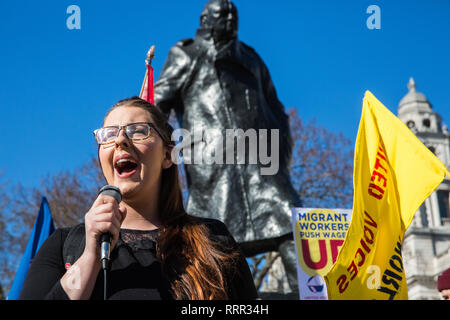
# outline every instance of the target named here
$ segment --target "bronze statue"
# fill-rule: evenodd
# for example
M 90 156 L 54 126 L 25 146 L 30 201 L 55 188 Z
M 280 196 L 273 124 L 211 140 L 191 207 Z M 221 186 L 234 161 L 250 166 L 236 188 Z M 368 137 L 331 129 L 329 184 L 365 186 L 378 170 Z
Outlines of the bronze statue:
M 187 211 L 194 215 L 217 218 L 223 221 L 240 244 L 247 256 L 270 251 L 280 251 L 291 289 L 296 291 L 296 255 L 293 240 L 290 208 L 301 206 L 301 202 L 291 183 L 288 170 L 292 151 L 292 140 L 289 127 L 289 120 L 278 98 L 267 67 L 254 49 L 237 39 L 238 19 L 236 7 L 230 0 L 210 0 L 201 13 L 200 26 L 194 38 L 182 40 L 172 47 L 155 86 L 155 103 L 168 116 L 173 108 L 181 128 L 194 133 L 192 143 L 195 154 L 208 152 L 213 149 L 223 148 L 225 153 L 230 151 L 222 139 L 224 135 L 195 135 L 196 131 L 239 129 L 248 133 L 253 129 L 259 132 L 269 131 L 279 133 L 278 140 L 276 135 L 272 135 L 266 150 L 275 150 L 279 155 L 275 170 L 265 175 L 262 163 L 246 162 L 205 164 L 184 162 L 189 192 Z M 245 151 L 251 151 L 252 143 L 247 143 Z M 256 144 L 259 149 L 264 140 L 258 139 Z

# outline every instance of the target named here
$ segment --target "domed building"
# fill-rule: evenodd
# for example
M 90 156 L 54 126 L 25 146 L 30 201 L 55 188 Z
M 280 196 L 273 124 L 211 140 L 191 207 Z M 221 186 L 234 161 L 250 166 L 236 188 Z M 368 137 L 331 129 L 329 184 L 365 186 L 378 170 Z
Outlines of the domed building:
M 410 226 L 405 235 L 402 251 L 409 295 L 409 299 L 440 299 L 440 294 L 436 288 L 437 277 L 445 270 L 450 267 L 450 201 L 449 197 L 450 191 L 450 180 L 446 178 L 441 184 L 422 205 L 416 213 Z M 450 164 L 450 137 L 447 126 L 443 124 L 440 115 L 434 111 L 431 104 L 423 93 L 418 92 L 413 78 L 410 78 L 408 85 L 409 92 L 401 99 L 398 109 L 398 118 L 403 121 L 428 148 L 449 168 Z

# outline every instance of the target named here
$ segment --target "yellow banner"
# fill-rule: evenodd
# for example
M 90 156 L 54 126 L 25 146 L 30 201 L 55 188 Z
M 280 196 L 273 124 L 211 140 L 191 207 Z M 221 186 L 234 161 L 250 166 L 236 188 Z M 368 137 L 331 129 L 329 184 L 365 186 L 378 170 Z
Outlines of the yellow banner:
M 367 90 L 363 102 L 363 108 L 355 147 L 354 168 L 354 195 L 352 220 L 343 245 L 339 253 L 337 260 L 325 278 L 327 285 L 329 299 L 381 299 L 407 299 L 408 295 L 401 253 L 401 247 L 405 231 L 410 224 L 415 213 L 423 202 L 443 180 L 446 174 L 450 176 L 446 168 L 435 156 L 405 125 Z

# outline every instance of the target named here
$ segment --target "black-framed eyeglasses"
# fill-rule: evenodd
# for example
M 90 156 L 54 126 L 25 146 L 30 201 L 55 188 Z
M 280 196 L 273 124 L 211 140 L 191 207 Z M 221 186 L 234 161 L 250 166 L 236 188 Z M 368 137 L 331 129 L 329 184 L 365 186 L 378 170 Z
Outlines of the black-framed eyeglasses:
M 155 130 L 164 141 L 164 138 L 155 126 L 151 123 L 141 122 L 132 123 L 122 126 L 110 126 L 104 127 L 94 130 L 94 135 L 98 144 L 101 145 L 105 145 L 114 143 L 116 139 L 119 135 L 121 130 L 124 129 L 125 134 L 127 138 L 133 141 L 137 141 L 144 140 L 148 138 L 152 135 L 152 130 Z

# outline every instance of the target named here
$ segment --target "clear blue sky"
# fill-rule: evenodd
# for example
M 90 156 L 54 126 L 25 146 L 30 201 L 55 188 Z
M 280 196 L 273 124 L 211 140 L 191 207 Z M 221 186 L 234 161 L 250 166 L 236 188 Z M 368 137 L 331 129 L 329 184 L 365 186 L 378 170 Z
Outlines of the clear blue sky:
M 156 44 L 156 56 L 153 64 L 157 78 L 171 46 L 181 39 L 193 37 L 199 24 L 199 16 L 205 1 L 99 1 L 78 0 L 68 1 L 23 1 L 1 0 L 0 5 L 0 75 L 0 105 L 2 128 L 0 167 L 11 182 L 21 182 L 29 186 L 37 186 L 44 175 L 78 167 L 96 153 L 92 130 L 98 128 L 107 109 L 119 99 L 138 94 L 145 71 L 144 59 L 150 45 Z M 444 0 L 374 1 L 313 1 L 235 0 L 239 15 L 239 38 L 256 49 L 268 66 L 280 99 L 286 107 L 296 107 L 305 120 L 313 119 L 333 132 L 343 132 L 345 136 L 355 141 L 364 92 L 369 89 L 396 115 L 399 100 L 407 93 L 406 85 L 410 76 L 415 78 L 418 90 L 426 95 L 446 123 L 450 125 L 450 1 Z M 81 30 L 68 30 L 66 26 L 67 6 L 77 4 L 81 10 Z M 381 30 L 369 30 L 366 25 L 368 5 L 377 4 L 381 10 Z

